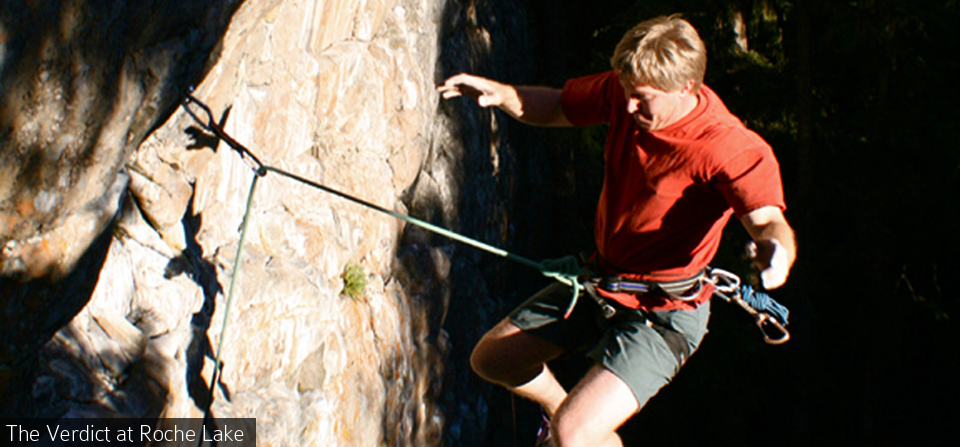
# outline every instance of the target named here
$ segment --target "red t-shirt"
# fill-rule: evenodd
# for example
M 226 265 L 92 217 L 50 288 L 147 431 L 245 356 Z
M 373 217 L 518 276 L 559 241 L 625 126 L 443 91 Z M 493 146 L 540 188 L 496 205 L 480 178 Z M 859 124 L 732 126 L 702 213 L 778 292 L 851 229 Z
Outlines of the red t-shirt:
M 573 125 L 609 124 L 605 153 L 605 177 L 595 219 L 595 238 L 600 258 L 621 275 L 637 279 L 668 281 L 692 277 L 702 270 L 716 254 L 724 227 L 734 212 L 739 217 L 760 207 L 775 206 L 785 209 L 779 167 L 771 148 L 760 136 L 746 128 L 739 119 L 730 113 L 716 94 L 706 86 L 699 88 L 697 107 L 681 120 L 661 130 L 647 131 L 639 128 L 626 109 L 626 99 L 616 74 L 612 71 L 567 81 L 563 90 L 562 105 L 565 116 Z M 692 303 L 662 298 L 616 294 L 610 297 L 630 307 L 658 310 L 694 307 L 710 298 L 709 290 Z

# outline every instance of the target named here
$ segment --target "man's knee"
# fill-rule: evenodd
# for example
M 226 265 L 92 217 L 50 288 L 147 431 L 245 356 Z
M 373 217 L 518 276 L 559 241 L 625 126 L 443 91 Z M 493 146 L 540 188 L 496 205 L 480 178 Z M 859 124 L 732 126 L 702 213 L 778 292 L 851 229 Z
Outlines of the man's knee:
M 476 374 L 488 381 L 510 387 L 517 387 L 536 377 L 543 369 L 547 361 L 561 354 L 561 349 L 547 342 L 525 333 L 506 319 L 491 330 L 478 342 L 471 355 L 470 361 L 471 367 Z
M 602 365 L 595 365 L 570 394 L 551 419 L 551 430 L 557 446 L 587 446 L 591 447 L 621 445 L 616 430 L 639 410 L 639 404 L 634 394 L 626 383 L 618 376 Z
M 470 359 L 470 366 L 476 374 L 487 381 L 506 386 L 514 387 L 523 383 L 531 378 L 523 377 L 524 370 L 530 367 L 525 364 L 525 360 L 510 354 L 511 348 L 507 345 L 510 341 L 488 337 L 484 337 L 473 350 Z
M 558 413 L 551 421 L 551 434 L 554 440 L 555 447 L 582 447 L 602 445 L 601 442 L 606 436 L 595 432 L 591 428 L 582 424 L 573 422 L 570 418 L 565 418 L 562 413 Z
M 585 424 L 576 418 L 569 417 L 561 410 L 551 419 L 550 428 L 555 447 L 595 447 L 601 445 L 619 445 L 619 438 L 615 430 L 603 430 L 589 424 Z
M 482 378 L 489 381 L 497 381 L 498 378 L 503 375 L 503 365 L 499 362 L 494 354 L 495 349 L 491 342 L 485 336 L 474 348 L 470 358 L 470 364 L 473 371 Z

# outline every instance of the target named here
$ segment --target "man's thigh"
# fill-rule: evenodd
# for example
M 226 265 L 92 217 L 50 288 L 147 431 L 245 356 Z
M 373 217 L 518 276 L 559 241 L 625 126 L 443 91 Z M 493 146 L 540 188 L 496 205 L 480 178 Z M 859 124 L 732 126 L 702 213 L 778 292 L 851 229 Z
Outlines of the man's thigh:
M 571 313 L 567 316 L 567 310 L 572 299 L 571 287 L 557 282 L 547 286 L 515 309 L 508 318 L 513 324 L 525 332 L 559 347 L 565 352 L 581 352 L 591 349 L 603 338 L 605 329 L 608 323 L 602 316 L 599 306 L 592 300 L 584 296 L 580 297 Z
M 597 315 L 595 304 L 583 299 L 568 319 L 564 314 L 571 298 L 570 287 L 555 282 L 540 291 L 518 307 L 507 317 L 486 333 L 474 349 L 471 361 L 472 368 L 484 378 L 513 386 L 530 379 L 541 371 L 545 363 L 567 352 L 583 351 L 593 346 L 602 335 L 593 318 Z
M 604 340 L 597 344 L 587 355 L 593 359 L 627 384 L 640 408 L 678 373 L 689 354 L 696 350 L 705 333 L 709 317 L 709 304 L 705 304 L 693 311 L 679 310 L 659 315 L 643 314 L 636 319 L 628 318 L 616 322 L 606 331 Z M 688 352 L 684 355 L 677 355 L 678 343 L 670 343 L 673 338 L 680 339 L 679 345 L 690 343 Z
M 506 318 L 485 334 L 475 348 L 474 356 L 480 356 L 490 358 L 489 362 L 500 362 L 512 367 L 517 367 L 525 364 L 538 365 L 554 359 L 563 354 L 562 348 L 548 341 L 524 331 L 513 323 L 510 319 Z

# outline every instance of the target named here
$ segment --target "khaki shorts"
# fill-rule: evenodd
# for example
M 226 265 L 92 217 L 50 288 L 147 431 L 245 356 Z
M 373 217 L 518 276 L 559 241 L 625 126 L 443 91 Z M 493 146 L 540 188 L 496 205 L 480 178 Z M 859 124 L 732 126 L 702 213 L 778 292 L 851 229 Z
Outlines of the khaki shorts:
M 640 408 L 678 373 L 680 368 L 699 345 L 706 332 L 710 311 L 709 300 L 693 311 L 682 310 L 647 312 L 618 307 L 615 315 L 609 319 L 604 318 L 598 305 L 592 298 L 582 293 L 575 308 L 568 319 L 562 318 L 571 298 L 571 287 L 558 283 L 554 283 L 538 292 L 512 312 L 508 318 L 521 329 L 562 348 L 568 353 L 582 352 L 618 376 L 633 392 Z

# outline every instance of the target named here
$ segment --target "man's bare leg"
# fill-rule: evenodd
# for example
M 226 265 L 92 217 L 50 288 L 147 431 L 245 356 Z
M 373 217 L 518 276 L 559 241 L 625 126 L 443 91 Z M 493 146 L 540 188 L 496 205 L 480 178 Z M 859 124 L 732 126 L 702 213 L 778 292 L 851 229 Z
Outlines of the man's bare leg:
M 518 328 L 509 319 L 505 319 L 487 333 L 477 345 L 471 358 L 471 364 L 475 372 L 486 380 L 502 385 L 518 395 L 539 403 L 551 418 L 551 431 L 556 447 L 621 447 L 622 443 L 615 430 L 638 411 L 638 404 L 634 395 L 624 381 L 601 365 L 595 365 L 568 395 L 545 364 L 563 354 L 563 350 L 559 347 L 527 333 Z
M 566 397 L 567 393 L 546 366 L 547 362 L 560 356 L 564 352 L 560 347 L 524 332 L 508 319 L 504 319 L 484 335 L 475 348 L 471 357 L 471 365 L 475 372 L 486 380 L 503 386 L 520 396 L 537 402 L 552 417 Z

